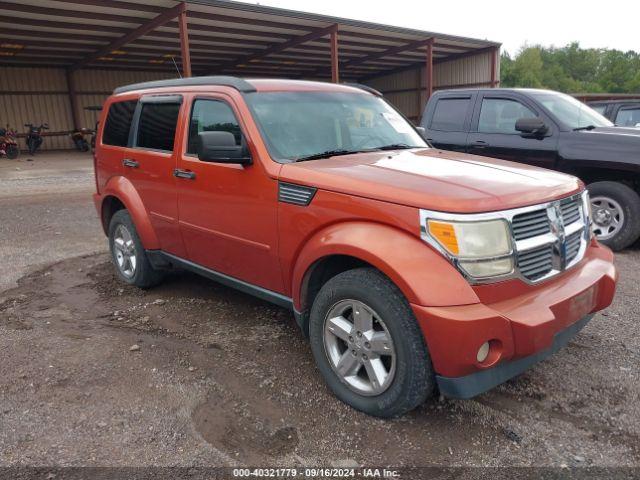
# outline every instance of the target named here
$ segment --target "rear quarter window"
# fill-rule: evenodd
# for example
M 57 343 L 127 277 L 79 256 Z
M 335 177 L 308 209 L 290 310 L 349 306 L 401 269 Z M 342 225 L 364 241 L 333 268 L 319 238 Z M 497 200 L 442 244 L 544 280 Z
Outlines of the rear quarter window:
M 128 145 L 129 134 L 133 117 L 137 104 L 137 100 L 124 101 L 112 103 L 109 110 L 103 133 L 102 143 L 108 145 L 124 147 Z
M 442 131 L 461 132 L 465 131 L 465 122 L 471 98 L 442 98 L 437 101 L 434 111 L 430 129 L 435 130 Z

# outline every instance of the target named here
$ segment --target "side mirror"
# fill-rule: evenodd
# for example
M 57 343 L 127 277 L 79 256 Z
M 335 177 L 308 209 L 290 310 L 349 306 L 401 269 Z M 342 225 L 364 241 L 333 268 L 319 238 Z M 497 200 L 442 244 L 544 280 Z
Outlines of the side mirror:
M 206 131 L 198 133 L 197 146 L 197 150 L 198 158 L 202 161 L 208 162 L 238 164 L 249 165 L 252 161 L 245 145 L 236 145 L 235 137 L 231 132 L 223 131 Z
M 425 128 L 421 126 L 419 126 L 415 127 L 416 130 L 425 141 L 426 139 L 426 130 Z
M 515 129 L 521 133 L 523 137 L 539 137 L 543 136 L 547 133 L 549 129 L 542 119 L 538 117 L 532 118 L 522 118 L 517 120 L 515 125 Z

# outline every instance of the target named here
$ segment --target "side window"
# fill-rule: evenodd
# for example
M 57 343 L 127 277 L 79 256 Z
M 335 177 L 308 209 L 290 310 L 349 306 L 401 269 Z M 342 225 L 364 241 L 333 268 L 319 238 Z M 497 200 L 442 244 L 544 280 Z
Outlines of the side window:
M 599 114 L 604 115 L 606 110 L 606 105 L 589 105 L 592 109 L 599 113 Z
M 128 145 L 129 134 L 132 121 L 135 110 L 137 104 L 137 100 L 124 101 L 111 104 L 108 114 L 103 133 L 102 143 L 114 146 L 120 146 L 124 147 Z
M 536 114 L 518 101 L 507 99 L 485 98 L 482 102 L 478 126 L 478 133 L 519 134 L 515 127 L 517 120 L 523 118 L 535 118 Z
M 172 152 L 173 148 L 177 122 L 180 107 L 180 103 L 147 103 L 142 105 L 142 108 L 138 125 L 136 147 Z
M 430 129 L 441 131 L 459 132 L 466 131 L 464 127 L 470 102 L 470 98 L 443 98 L 437 101 L 434 111 Z
M 202 99 L 196 99 L 193 105 L 192 110 L 189 129 L 189 134 L 187 150 L 188 155 L 197 153 L 197 141 L 199 132 L 212 131 L 226 131 L 233 134 L 237 145 L 241 144 L 242 135 L 240 127 L 231 107 L 222 101 Z
M 629 126 L 634 127 L 640 125 L 640 107 L 633 108 L 628 108 L 619 110 L 616 116 L 615 124 L 621 126 Z

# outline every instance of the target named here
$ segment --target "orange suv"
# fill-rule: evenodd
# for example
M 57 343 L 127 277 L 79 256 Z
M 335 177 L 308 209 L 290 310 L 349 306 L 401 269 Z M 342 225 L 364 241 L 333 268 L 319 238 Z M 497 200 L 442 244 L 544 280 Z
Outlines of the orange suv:
M 197 77 L 145 83 L 118 88 L 105 104 L 96 143 L 95 162 L 97 192 L 94 197 L 118 275 L 125 282 L 145 289 L 158 283 L 169 268 L 186 269 L 292 310 L 302 331 L 309 337 L 316 364 L 335 395 L 358 410 L 381 417 L 398 416 L 414 408 L 437 390 L 449 397 L 470 398 L 504 382 L 560 348 L 614 297 L 616 278 L 612 252 L 592 238 L 588 193 L 575 177 L 524 165 L 430 148 L 416 129 L 375 91 L 366 87 L 286 80 L 245 80 L 233 77 Z

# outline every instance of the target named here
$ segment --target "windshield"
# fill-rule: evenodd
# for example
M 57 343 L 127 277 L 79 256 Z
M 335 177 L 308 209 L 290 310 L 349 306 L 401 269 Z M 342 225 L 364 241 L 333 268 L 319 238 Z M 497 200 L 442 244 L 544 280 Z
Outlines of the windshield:
M 568 95 L 554 92 L 534 92 L 530 94 L 535 98 L 548 110 L 558 118 L 558 120 L 571 129 L 580 129 L 588 127 L 608 127 L 613 126 L 613 123 L 587 105 Z
M 426 143 L 409 123 L 381 98 L 365 93 L 337 92 L 266 92 L 246 95 L 246 100 L 260 129 L 273 160 L 282 162 L 300 160 L 320 154 L 335 152 L 340 154 L 395 146 L 399 148 L 426 147 Z

